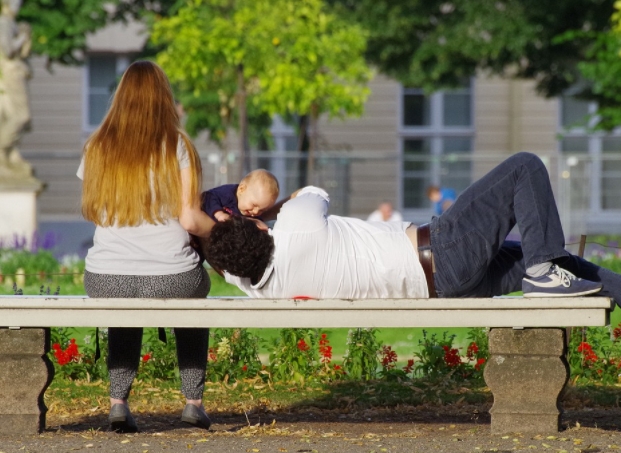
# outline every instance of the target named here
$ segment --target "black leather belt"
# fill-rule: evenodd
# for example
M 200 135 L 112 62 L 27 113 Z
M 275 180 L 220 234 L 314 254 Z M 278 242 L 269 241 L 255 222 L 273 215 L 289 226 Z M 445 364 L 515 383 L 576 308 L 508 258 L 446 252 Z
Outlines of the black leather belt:
M 430 228 L 429 224 L 424 224 L 417 227 L 418 256 L 426 278 L 429 295 L 430 299 L 438 297 L 435 290 L 434 277 L 435 268 L 433 260 L 433 254 L 431 249 L 430 236 Z

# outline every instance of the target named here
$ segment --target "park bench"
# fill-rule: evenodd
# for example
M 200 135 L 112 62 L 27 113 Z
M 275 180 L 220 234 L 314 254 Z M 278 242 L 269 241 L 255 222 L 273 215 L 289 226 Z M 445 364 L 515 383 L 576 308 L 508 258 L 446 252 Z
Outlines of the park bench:
M 53 377 L 53 366 L 46 354 L 50 348 L 49 327 L 200 327 L 229 328 L 233 327 L 264 328 L 447 327 L 491 327 L 489 336 L 490 358 L 485 369 L 484 378 L 495 398 L 491 411 L 491 433 L 524 432 L 551 432 L 559 430 L 560 416 L 559 400 L 570 373 L 565 356 L 566 345 L 565 327 L 609 325 L 609 314 L 613 307 L 610 299 L 601 297 L 575 298 L 525 298 L 519 297 L 472 299 L 281 300 L 237 298 L 178 299 L 90 299 L 84 296 L 0 296 L 0 434 L 32 434 L 44 430 L 46 408 L 42 398 Z

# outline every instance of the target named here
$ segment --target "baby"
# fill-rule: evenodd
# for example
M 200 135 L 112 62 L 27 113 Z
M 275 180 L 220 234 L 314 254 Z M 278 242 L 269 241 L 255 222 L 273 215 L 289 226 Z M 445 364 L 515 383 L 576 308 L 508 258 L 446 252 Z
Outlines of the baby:
M 201 207 L 214 221 L 225 221 L 232 215 L 239 215 L 257 217 L 273 206 L 279 196 L 279 184 L 274 175 L 265 169 L 257 169 L 247 174 L 239 184 L 226 184 L 203 192 Z

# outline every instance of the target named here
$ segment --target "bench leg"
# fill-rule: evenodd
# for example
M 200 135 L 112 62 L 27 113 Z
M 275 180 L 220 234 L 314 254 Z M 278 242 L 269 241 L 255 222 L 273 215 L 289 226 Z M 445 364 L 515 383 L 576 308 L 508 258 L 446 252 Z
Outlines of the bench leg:
M 54 367 L 46 354 L 50 347 L 50 328 L 29 328 L 14 330 L 0 327 L 0 435 L 29 435 L 41 432 L 45 427 L 45 419 L 47 408 L 44 403 L 44 392 L 51 382 L 54 374 Z
M 514 432 L 533 433 L 558 432 L 560 427 L 560 417 L 561 411 L 559 398 L 569 377 L 569 369 L 565 357 L 565 330 L 557 328 L 537 328 L 525 329 L 493 328 L 489 334 L 490 357 L 484 372 L 484 378 L 494 397 L 494 402 L 491 411 L 491 433 L 498 434 Z

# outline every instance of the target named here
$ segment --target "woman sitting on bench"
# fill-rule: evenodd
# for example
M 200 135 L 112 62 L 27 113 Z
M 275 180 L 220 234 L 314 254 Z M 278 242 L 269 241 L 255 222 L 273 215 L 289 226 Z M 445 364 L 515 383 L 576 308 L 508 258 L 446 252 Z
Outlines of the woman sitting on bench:
M 85 218 L 96 224 L 94 244 L 88 251 L 84 281 L 87 294 L 95 298 L 205 298 L 210 288 L 209 278 L 189 240 L 188 232 L 199 236 L 208 234 L 214 223 L 200 208 L 201 167 L 199 158 L 187 135 L 182 131 L 167 77 L 156 64 L 146 61 L 138 61 L 129 66 L 121 80 L 109 110 L 101 125 L 87 141 L 78 174 L 83 181 L 82 210 Z M 109 418 L 112 429 L 123 432 L 135 432 L 138 428 L 128 408 L 127 399 L 140 362 L 143 328 L 110 328 L 108 332 L 109 348 L 108 360 L 111 408 Z M 182 415 L 183 421 L 208 430 L 210 421 L 202 405 L 209 332 L 206 328 L 175 329 L 178 360 L 183 393 L 187 403 Z

